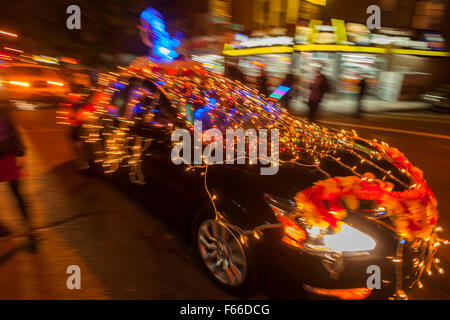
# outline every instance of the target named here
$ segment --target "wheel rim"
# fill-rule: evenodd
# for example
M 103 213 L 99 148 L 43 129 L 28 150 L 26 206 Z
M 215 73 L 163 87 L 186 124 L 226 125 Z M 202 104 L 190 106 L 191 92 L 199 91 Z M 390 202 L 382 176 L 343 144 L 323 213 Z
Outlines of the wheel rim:
M 241 285 L 246 276 L 247 270 L 247 262 L 244 250 L 236 236 L 224 225 L 212 219 L 208 219 L 201 224 L 198 233 L 198 247 L 203 261 L 215 278 L 226 285 L 235 286 Z

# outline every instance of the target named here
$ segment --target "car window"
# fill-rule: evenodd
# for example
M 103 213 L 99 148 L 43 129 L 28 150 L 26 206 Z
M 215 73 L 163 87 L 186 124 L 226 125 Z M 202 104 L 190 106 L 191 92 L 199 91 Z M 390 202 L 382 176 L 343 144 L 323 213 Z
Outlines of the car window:
M 146 91 L 146 95 L 141 97 L 139 102 L 135 108 L 135 113 L 142 115 L 142 122 L 146 124 L 165 124 L 174 123 L 176 120 L 176 115 L 169 101 L 165 95 L 160 89 L 155 86 L 153 90 Z
M 111 104 L 117 107 L 117 116 L 143 124 L 149 125 L 156 124 L 167 124 L 177 122 L 178 110 L 174 108 L 165 94 L 158 86 L 151 81 L 133 78 L 127 81 L 123 79 L 112 84 L 111 88 L 114 92 L 111 100 Z
M 175 109 L 172 106 L 165 94 L 163 93 L 158 89 L 157 88 L 156 95 L 158 96 L 158 100 L 156 105 L 156 109 L 157 111 L 155 115 L 155 120 L 166 123 L 172 122 L 176 121 L 177 114 Z
M 150 91 L 147 87 L 137 86 L 132 86 L 129 90 L 128 94 L 128 98 L 124 113 L 124 117 L 129 120 L 136 120 L 137 117 L 139 121 L 143 121 L 146 123 L 152 122 L 156 115 L 159 109 L 160 92 L 154 88 Z

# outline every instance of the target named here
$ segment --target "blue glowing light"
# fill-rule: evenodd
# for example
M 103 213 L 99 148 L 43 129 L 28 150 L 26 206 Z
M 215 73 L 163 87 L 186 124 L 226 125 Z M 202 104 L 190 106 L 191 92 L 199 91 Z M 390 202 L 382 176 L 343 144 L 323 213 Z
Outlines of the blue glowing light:
M 213 108 L 216 106 L 217 100 L 214 98 L 209 98 L 208 102 L 208 106 L 209 106 Z
M 125 89 L 125 84 L 124 84 L 120 82 L 115 82 L 112 84 L 113 88 L 115 88 L 121 90 Z
M 209 111 L 209 108 L 207 107 L 203 107 L 201 108 L 200 108 L 196 110 L 195 110 L 193 114 L 195 119 L 197 120 L 201 120 L 203 116 L 204 112 Z
M 165 24 L 160 13 L 152 8 L 147 8 L 142 12 L 141 17 L 141 23 L 147 31 L 151 41 L 153 45 L 151 57 L 156 60 L 160 62 L 170 62 L 180 55 L 174 50 L 180 45 L 180 41 L 176 38 L 172 38 L 166 30 Z

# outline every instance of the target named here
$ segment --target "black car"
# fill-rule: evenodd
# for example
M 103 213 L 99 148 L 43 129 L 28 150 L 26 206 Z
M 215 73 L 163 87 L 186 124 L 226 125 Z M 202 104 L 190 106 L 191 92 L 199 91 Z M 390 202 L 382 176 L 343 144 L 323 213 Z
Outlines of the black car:
M 162 209 L 164 218 L 181 232 L 192 245 L 204 269 L 219 286 L 236 295 L 249 295 L 264 287 L 281 298 L 318 297 L 349 299 L 406 297 L 405 290 L 414 285 L 421 285 L 420 278 L 431 266 L 437 242 L 435 200 L 418 171 L 395 149 L 358 137 L 355 132 L 339 131 L 292 117 L 283 109 L 242 84 L 205 71 L 195 64 L 156 65 L 150 62 L 125 71 L 103 91 L 103 97 L 95 100 L 96 110 L 83 118 L 83 124 L 76 129 L 79 140 L 77 155 L 88 164 L 90 172 L 112 175 L 126 174 L 143 198 Z M 173 150 L 177 143 L 172 136 L 174 130 L 183 129 L 193 135 L 195 119 L 203 121 L 203 130 L 214 128 L 224 133 L 229 128 L 279 129 L 279 164 L 276 174 L 262 175 L 260 170 L 271 165 L 266 162 L 231 164 L 223 163 L 173 164 Z M 431 218 L 424 222 L 422 233 L 419 225 L 393 209 L 380 205 L 381 198 L 376 199 L 361 191 L 349 196 L 353 186 L 350 181 L 367 184 L 373 190 L 375 181 L 395 194 L 397 203 L 403 195 L 410 200 L 417 194 L 428 201 L 422 212 L 415 213 Z M 342 193 L 342 199 L 314 196 L 329 188 L 340 188 L 339 183 L 345 184 L 345 188 L 338 189 L 333 195 Z M 302 203 L 299 199 L 306 194 L 312 198 Z

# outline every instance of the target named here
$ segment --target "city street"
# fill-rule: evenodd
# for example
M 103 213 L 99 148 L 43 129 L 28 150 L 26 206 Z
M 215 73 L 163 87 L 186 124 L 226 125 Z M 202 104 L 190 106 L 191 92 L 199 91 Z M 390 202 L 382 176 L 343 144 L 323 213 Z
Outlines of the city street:
M 27 175 L 21 186 L 29 206 L 33 224 L 38 240 L 37 250 L 34 254 L 29 252 L 19 212 L 6 184 L 0 184 L 0 220 L 12 230 L 12 235 L 0 239 L 0 299 L 232 299 L 233 297 L 220 289 L 206 276 L 179 235 L 148 207 L 141 204 L 140 200 L 108 180 L 98 177 L 88 177 L 77 172 L 74 167 L 68 127 L 56 124 L 56 108 L 36 110 L 17 110 L 13 112 L 13 118 L 27 145 L 26 162 Z M 365 115 L 364 119 L 356 119 L 345 115 L 323 114 L 319 118 L 322 123 L 333 127 L 356 130 L 360 136 L 378 139 L 398 148 L 407 156 L 412 163 L 422 169 L 427 180 L 438 200 L 443 238 L 450 239 L 450 202 L 449 193 L 450 171 L 448 160 L 450 156 L 450 115 L 420 110 Z M 429 280 L 424 281 L 424 288 L 412 290 L 409 299 L 450 299 L 449 271 L 450 250 L 448 246 L 440 250 L 441 264 L 447 272 L 442 275 L 434 273 Z M 69 290 L 66 285 L 67 276 L 66 270 L 69 265 L 78 265 L 81 269 L 81 290 Z

